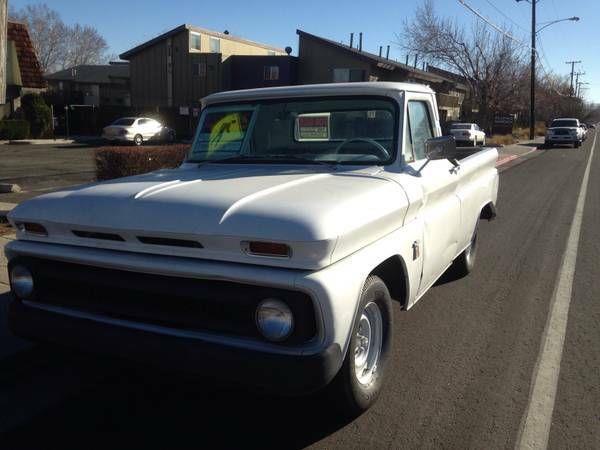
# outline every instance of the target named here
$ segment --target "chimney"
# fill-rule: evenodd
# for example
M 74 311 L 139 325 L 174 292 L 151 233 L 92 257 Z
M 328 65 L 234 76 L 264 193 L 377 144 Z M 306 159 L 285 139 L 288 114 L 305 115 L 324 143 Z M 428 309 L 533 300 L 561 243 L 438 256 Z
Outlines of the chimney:
M 418 56 L 418 54 L 415 54 L 414 61 L 414 68 L 417 68 Z
M 382 57 L 382 46 L 379 46 L 379 57 Z
M 386 54 L 386 59 L 389 59 L 390 45 L 387 45 Z
M 361 51 L 362 51 L 362 42 L 363 34 L 361 31 L 359 34 L 359 39 L 358 50 Z
M 353 47 L 353 43 L 354 33 L 350 33 L 350 42 L 349 46 L 352 48 Z

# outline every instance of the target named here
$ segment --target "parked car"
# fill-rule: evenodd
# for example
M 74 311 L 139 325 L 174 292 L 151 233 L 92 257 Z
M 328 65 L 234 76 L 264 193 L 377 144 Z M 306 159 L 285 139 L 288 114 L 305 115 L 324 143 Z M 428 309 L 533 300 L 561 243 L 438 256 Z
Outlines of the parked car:
M 125 142 L 132 143 L 138 146 L 147 141 L 156 141 L 171 142 L 175 141 L 176 134 L 174 130 L 165 126 L 155 119 L 143 117 L 125 117 L 117 120 L 103 129 L 102 136 L 105 139 L 112 142 Z
M 580 121 L 580 126 L 582 133 L 582 138 L 584 141 L 587 137 L 588 130 L 588 126 L 585 123 L 581 122 Z
M 475 146 L 480 145 L 485 146 L 486 133 L 475 123 L 453 123 L 450 128 L 450 134 L 454 136 L 457 144 L 465 144 Z
M 565 145 L 563 144 L 573 145 L 573 148 L 578 148 L 583 141 L 584 135 L 578 119 L 572 118 L 557 118 L 552 121 L 550 127 L 548 127 L 546 132 L 544 146 L 548 148 L 557 145 Z
M 9 215 L 18 237 L 6 246 L 12 294 L 8 315 L 11 329 L 16 335 L 120 355 L 194 373 L 232 380 L 287 394 L 311 392 L 328 386 L 348 413 L 357 414 L 373 404 L 391 367 L 393 322 L 392 300 L 409 311 L 448 268 L 456 278 L 468 274 L 476 262 L 479 220 L 494 218 L 498 186 L 497 149 L 489 148 L 458 161 L 454 138 L 441 136 L 435 92 L 428 87 L 410 83 L 369 82 L 284 87 L 217 93 L 204 99 L 197 134 L 187 159 L 180 167 L 47 194 L 19 204 Z

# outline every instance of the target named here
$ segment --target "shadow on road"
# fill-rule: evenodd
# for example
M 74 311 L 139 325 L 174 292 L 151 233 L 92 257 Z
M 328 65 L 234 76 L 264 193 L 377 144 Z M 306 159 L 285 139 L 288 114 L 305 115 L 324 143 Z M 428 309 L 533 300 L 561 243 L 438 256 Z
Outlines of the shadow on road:
M 247 392 L 241 387 L 216 386 L 213 381 L 185 379 L 178 375 L 154 372 L 142 367 L 121 367 L 118 362 L 105 362 L 99 370 L 106 371 L 106 364 L 114 364 L 111 375 L 99 383 L 7 432 L 0 439 L 0 447 L 13 450 L 39 448 L 155 448 L 160 449 L 185 447 L 206 448 L 302 448 L 325 437 L 349 422 L 332 412 L 323 394 L 306 397 L 283 398 Z

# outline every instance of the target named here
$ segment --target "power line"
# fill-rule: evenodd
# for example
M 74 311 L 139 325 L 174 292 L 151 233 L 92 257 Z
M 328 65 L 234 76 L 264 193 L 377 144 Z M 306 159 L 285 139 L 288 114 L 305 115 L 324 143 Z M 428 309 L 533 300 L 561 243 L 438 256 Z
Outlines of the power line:
M 490 0 L 484 0 L 491 6 L 499 13 L 519 28 L 520 28 L 524 31 L 528 31 L 526 29 L 516 22 L 509 16 L 506 14 L 500 9 Z
M 494 29 L 510 39 L 524 46 L 528 46 L 499 26 L 492 22 L 486 17 L 463 0 L 458 0 L 458 2 Z
M 541 68 L 547 77 L 550 77 L 550 74 L 542 63 L 541 59 L 541 55 L 539 51 L 531 46 L 518 39 L 496 24 L 486 17 L 481 13 L 470 5 L 464 0 L 457 0 L 459 3 L 471 12 L 480 19 L 497 31 L 517 43 L 521 46 L 534 51 L 537 57 L 538 62 Z M 558 96 L 566 96 L 559 92 L 554 87 L 553 89 Z

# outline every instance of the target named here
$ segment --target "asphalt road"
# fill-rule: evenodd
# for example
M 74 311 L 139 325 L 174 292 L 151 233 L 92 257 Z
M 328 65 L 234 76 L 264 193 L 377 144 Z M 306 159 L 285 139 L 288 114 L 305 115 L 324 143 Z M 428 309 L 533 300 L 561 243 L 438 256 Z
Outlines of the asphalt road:
M 531 386 L 583 176 L 594 136 L 579 149 L 564 148 L 541 151 L 524 161 L 514 163 L 501 173 L 497 221 L 481 223 L 477 267 L 472 275 L 457 281 L 442 280 L 410 311 L 395 310 L 394 356 L 385 390 L 376 406 L 350 423 L 336 415 L 320 394 L 305 398 L 277 398 L 217 384 L 207 380 L 192 380 L 108 359 L 28 345 L 0 334 L 4 343 L 21 348 L 12 352 L 5 348 L 0 363 L 0 430 L 6 431 L 0 439 L 0 448 L 12 449 L 49 448 L 317 448 L 321 449 L 378 448 L 514 448 L 529 404 Z M 582 223 L 565 341 L 549 438 L 549 448 L 600 448 L 600 226 L 600 147 L 595 150 Z M 0 304 L 8 299 L 0 294 Z

